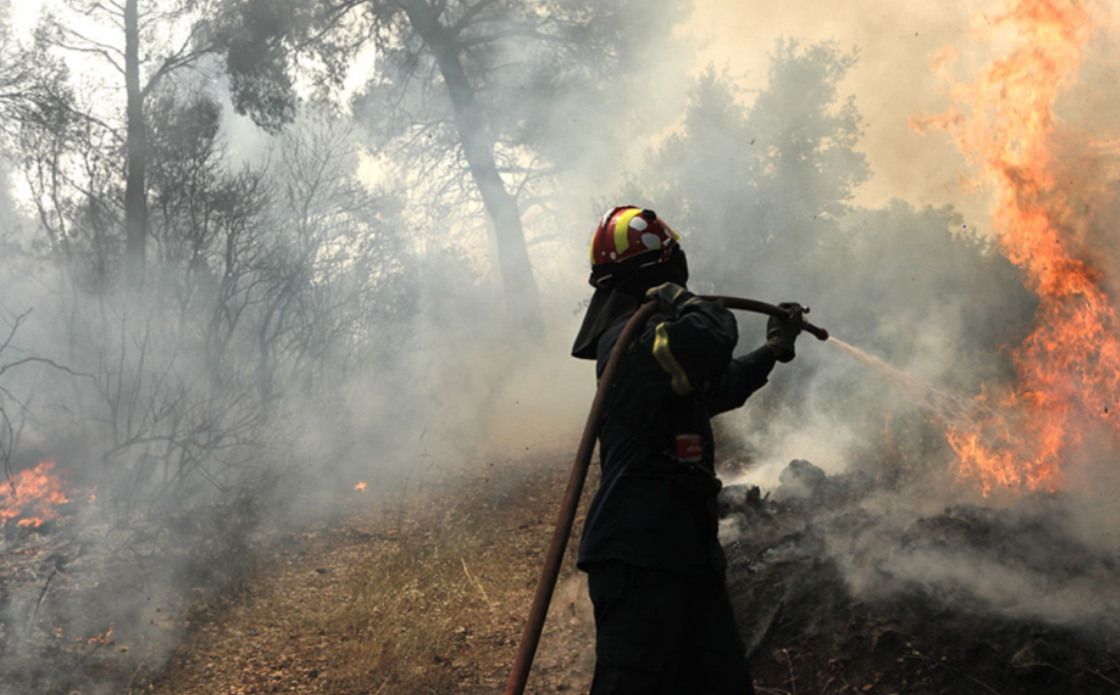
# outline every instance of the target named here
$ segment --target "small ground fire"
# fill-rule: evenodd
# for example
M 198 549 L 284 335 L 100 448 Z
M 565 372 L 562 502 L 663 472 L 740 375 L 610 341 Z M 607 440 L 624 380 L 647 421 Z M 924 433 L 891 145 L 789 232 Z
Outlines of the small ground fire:
M 7 526 L 13 519 L 18 527 L 33 529 L 38 528 L 46 521 L 57 518 L 57 506 L 71 502 L 67 495 L 65 482 L 62 476 L 52 472 L 56 463 L 50 459 L 41 462 L 34 468 L 21 471 L 10 478 L 6 485 L 0 486 L 0 527 Z

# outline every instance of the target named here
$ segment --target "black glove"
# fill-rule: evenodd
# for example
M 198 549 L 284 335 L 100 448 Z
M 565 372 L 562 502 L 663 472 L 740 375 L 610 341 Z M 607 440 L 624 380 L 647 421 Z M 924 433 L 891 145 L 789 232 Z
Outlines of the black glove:
M 805 309 L 797 303 L 787 302 L 777 305 L 788 313 L 787 317 L 772 316 L 768 319 L 766 344 L 774 353 L 777 360 L 784 363 L 792 360 L 795 356 L 795 341 L 801 330 L 802 319 Z
M 674 318 L 678 316 L 685 305 L 699 300 L 696 296 L 678 284 L 668 282 L 648 289 L 645 294 L 645 301 L 656 300 L 660 306 L 660 310 Z

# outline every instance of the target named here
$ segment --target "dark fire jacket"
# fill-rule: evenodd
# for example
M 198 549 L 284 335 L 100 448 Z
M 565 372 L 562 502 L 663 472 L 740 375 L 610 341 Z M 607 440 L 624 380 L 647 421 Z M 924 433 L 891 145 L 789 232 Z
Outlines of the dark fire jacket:
M 718 520 L 716 501 L 719 483 L 714 474 L 713 436 L 709 417 L 742 406 L 749 395 L 765 384 L 776 361 L 771 350 L 764 347 L 732 360 L 738 337 L 737 322 L 730 311 L 717 303 L 693 300 L 676 319 L 656 313 L 630 345 L 606 403 L 603 426 L 599 438 L 602 480 L 589 508 L 579 549 L 578 566 L 584 569 L 599 561 L 619 560 L 636 565 L 686 573 L 704 573 L 712 569 L 722 574 L 727 564 L 717 538 Z M 621 321 L 605 331 L 598 343 L 597 374 L 601 376 L 625 322 Z

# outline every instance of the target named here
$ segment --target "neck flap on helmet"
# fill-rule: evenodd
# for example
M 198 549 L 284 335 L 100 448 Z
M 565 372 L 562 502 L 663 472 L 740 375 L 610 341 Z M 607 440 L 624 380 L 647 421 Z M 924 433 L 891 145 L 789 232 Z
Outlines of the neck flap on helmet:
M 684 286 L 689 278 L 687 260 L 683 250 L 677 245 L 666 261 L 655 265 L 636 266 L 629 272 L 624 267 L 620 273 L 617 267 L 608 282 L 601 282 L 594 271 L 589 281 L 596 288 L 573 346 L 572 356 L 581 359 L 597 359 L 599 338 L 610 327 L 633 314 L 641 304 L 646 290 L 666 282 L 673 282 Z

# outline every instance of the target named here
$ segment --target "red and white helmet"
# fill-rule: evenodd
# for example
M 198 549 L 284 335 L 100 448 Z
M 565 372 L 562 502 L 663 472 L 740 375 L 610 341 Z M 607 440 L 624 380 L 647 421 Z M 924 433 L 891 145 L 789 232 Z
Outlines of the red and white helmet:
M 654 211 L 633 206 L 620 206 L 608 211 L 602 218 L 593 236 L 590 252 L 590 258 L 593 271 L 598 270 L 597 275 L 607 270 L 604 265 L 624 262 L 631 267 L 644 267 L 664 262 L 670 257 L 673 248 L 681 239 Z M 642 261 L 626 262 L 639 256 L 643 257 Z
M 668 282 L 684 285 L 688 279 L 687 261 L 678 235 L 651 210 L 628 205 L 613 208 L 602 217 L 592 239 L 590 252 L 591 270 L 589 281 L 596 290 L 592 297 L 572 351 L 573 356 L 584 359 L 597 359 L 598 339 L 607 328 L 634 312 L 648 288 Z

